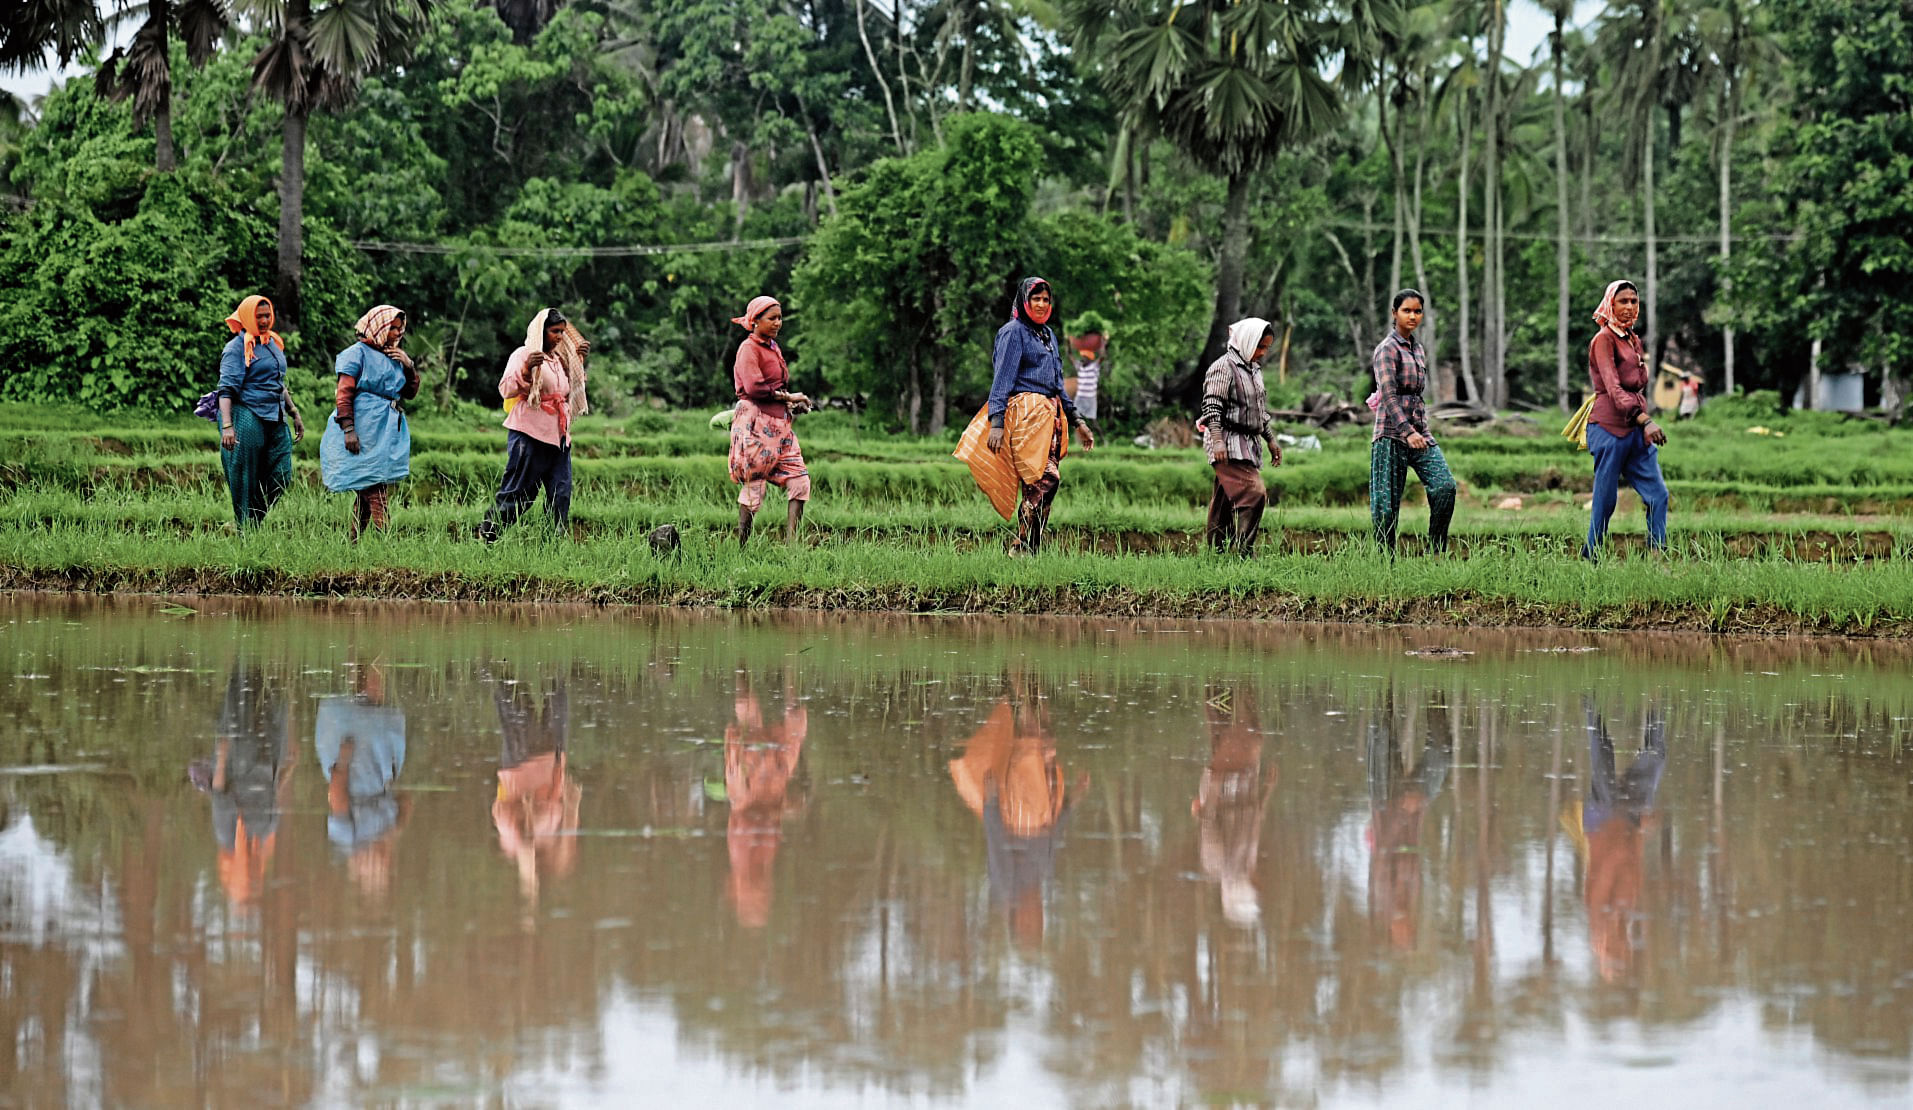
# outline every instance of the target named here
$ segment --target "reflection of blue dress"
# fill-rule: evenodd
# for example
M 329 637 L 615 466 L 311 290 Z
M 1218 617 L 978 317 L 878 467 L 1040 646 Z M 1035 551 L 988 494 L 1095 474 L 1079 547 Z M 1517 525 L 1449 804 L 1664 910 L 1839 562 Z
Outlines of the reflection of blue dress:
M 400 708 L 374 705 L 354 696 L 321 698 L 317 711 L 315 746 L 323 774 L 329 779 L 346 739 L 352 739 L 354 747 L 348 771 L 349 812 L 328 817 L 328 838 L 338 847 L 349 850 L 379 839 L 396 825 L 399 807 L 392 787 L 404 764 L 406 718 Z
M 335 373 L 356 378 L 359 388 L 353 406 L 355 429 L 361 443 L 361 451 L 355 455 L 346 450 L 343 431 L 338 424 L 336 408 L 330 416 L 320 444 L 321 475 L 326 489 L 336 492 L 360 490 L 402 479 L 409 475 L 410 438 L 408 425 L 396 402 L 406 385 L 406 374 L 393 358 L 360 342 L 339 353 L 335 361 Z

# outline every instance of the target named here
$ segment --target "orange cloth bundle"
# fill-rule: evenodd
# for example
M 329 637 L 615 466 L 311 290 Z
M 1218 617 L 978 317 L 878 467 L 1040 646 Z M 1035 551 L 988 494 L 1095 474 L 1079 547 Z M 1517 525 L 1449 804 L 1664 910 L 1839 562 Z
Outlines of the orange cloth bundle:
M 986 444 L 990 429 L 987 408 L 981 409 L 965 430 L 953 455 L 968 465 L 976 483 L 1005 521 L 1012 520 L 1020 497 L 1020 484 L 1034 484 L 1043 474 L 1052 444 L 1060 437 L 1063 453 L 1067 452 L 1068 440 L 1061 400 L 1032 393 L 1016 393 L 1009 397 L 1005 412 L 1005 449 L 992 453 Z

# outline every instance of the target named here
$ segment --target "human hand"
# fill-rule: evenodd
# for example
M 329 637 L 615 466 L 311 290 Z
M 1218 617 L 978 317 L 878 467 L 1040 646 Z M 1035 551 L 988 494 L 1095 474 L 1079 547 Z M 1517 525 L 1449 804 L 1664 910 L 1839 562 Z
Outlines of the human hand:
M 1078 440 L 1084 450 L 1093 450 L 1095 446 L 1095 438 L 1087 423 L 1079 422 L 1076 426 Z
M 293 429 L 293 441 L 295 444 L 302 441 L 305 431 L 302 418 L 295 410 L 292 415 Z
M 999 426 L 991 426 L 985 446 L 992 452 L 999 452 L 1004 444 L 1005 435 L 1003 427 Z
M 232 449 L 236 448 L 236 435 L 233 426 L 229 424 L 222 426 L 221 432 L 221 444 L 224 449 Z
M 1283 453 L 1281 445 L 1272 439 L 1267 441 L 1271 452 L 1272 466 L 1281 466 L 1283 459 Z
M 1645 431 L 1646 438 L 1649 443 L 1656 446 L 1665 445 L 1667 438 L 1665 432 L 1657 424 L 1650 421 L 1646 426 Z
M 575 346 L 581 358 L 589 354 L 591 347 L 591 343 L 587 340 L 581 338 Z
M 355 430 L 347 428 L 344 432 L 344 444 L 349 453 L 356 454 L 361 452 L 361 442 Z
M 811 402 L 807 395 L 800 392 L 790 391 L 785 394 L 787 403 L 807 412 L 811 407 Z
M 1422 450 L 1426 448 L 1429 444 L 1428 438 L 1417 432 L 1411 432 L 1406 438 L 1406 443 L 1411 449 Z

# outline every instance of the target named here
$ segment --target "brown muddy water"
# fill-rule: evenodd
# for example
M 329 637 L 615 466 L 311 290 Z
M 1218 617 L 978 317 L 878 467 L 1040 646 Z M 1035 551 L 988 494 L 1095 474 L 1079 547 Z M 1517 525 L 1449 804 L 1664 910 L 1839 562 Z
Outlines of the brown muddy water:
M 1222 1105 L 1563 1107 L 1904 1105 L 1913 1095 L 1913 687 L 1906 648 L 1864 643 L 1092 621 L 727 615 L 435 606 L 345 606 L 12 596 L 0 608 L 0 1106 Z

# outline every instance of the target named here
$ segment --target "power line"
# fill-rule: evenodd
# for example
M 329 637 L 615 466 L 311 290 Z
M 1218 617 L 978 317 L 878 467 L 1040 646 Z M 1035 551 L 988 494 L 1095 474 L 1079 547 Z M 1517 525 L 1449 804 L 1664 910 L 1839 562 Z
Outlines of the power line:
M 1318 220 L 1315 226 L 1326 226 L 1346 230 L 1393 235 L 1395 225 L 1351 220 Z M 1638 246 L 1645 238 L 1644 233 L 1633 235 L 1569 235 L 1569 241 L 1586 244 L 1631 245 Z M 1792 233 L 1734 234 L 1729 236 L 1730 242 L 1796 242 L 1803 237 Z M 1698 235 L 1656 234 L 1656 243 L 1692 243 L 1718 246 L 1719 234 Z M 1514 240 L 1551 242 L 1558 240 L 1555 234 L 1503 232 L 1502 238 Z M 1424 226 L 1421 233 L 1424 238 L 1432 236 L 1452 238 L 1457 234 L 1450 228 Z M 1471 228 L 1465 233 L 1469 239 L 1485 239 L 1485 231 Z
M 509 246 L 485 244 L 431 243 L 354 240 L 350 244 L 357 249 L 371 252 L 434 255 L 446 255 L 468 253 L 509 256 L 566 257 L 629 257 L 684 253 L 699 253 L 781 248 L 805 242 L 805 237 L 782 237 L 741 241 L 725 241 L 677 244 L 617 244 L 585 247 L 563 246 Z

